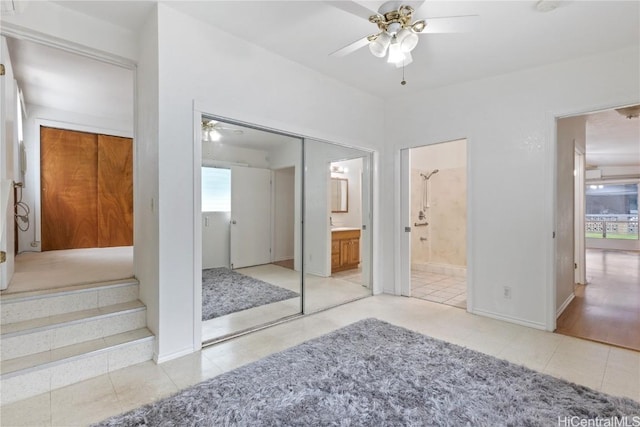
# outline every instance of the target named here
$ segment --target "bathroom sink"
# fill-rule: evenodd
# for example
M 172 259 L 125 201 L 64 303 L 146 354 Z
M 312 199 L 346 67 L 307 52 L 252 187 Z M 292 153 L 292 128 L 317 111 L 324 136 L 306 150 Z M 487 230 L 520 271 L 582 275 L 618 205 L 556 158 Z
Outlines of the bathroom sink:
M 359 228 L 357 227 L 333 227 L 332 226 L 331 231 L 346 231 L 355 230 L 359 230 Z

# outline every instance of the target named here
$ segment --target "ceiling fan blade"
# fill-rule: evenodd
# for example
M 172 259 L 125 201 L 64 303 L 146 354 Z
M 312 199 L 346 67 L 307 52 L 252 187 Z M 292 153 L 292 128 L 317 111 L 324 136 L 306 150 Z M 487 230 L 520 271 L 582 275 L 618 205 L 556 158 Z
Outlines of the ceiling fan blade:
M 427 25 L 421 34 L 448 33 L 462 33 L 474 31 L 480 26 L 480 17 L 477 15 L 466 15 L 464 16 L 455 16 L 445 17 L 427 18 L 426 21 Z
M 365 2 L 360 1 L 356 1 L 350 0 L 351 1 L 339 0 L 337 1 L 325 0 L 325 4 L 326 3 L 335 7 L 342 10 L 360 17 L 369 21 L 369 17 L 378 13 L 376 10 L 371 9 L 367 6 Z
M 358 40 L 348 45 L 329 54 L 329 56 L 343 57 L 369 44 L 369 40 L 367 36 L 363 38 Z

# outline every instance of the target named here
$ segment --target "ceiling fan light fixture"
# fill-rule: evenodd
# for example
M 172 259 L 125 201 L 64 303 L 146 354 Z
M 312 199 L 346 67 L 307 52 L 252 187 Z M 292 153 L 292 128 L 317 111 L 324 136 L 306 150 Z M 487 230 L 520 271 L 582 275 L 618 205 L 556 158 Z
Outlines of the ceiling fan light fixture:
M 405 52 L 407 53 L 402 53 L 403 57 L 400 61 L 395 63 L 396 68 L 400 68 L 405 66 L 408 65 L 414 61 L 410 52 Z
M 387 62 L 398 65 L 398 63 L 402 64 L 403 60 L 405 59 L 405 55 L 402 51 L 399 43 L 394 39 L 389 47 L 389 52 Z
M 402 52 L 406 53 L 410 52 L 417 46 L 419 38 L 417 34 L 407 28 L 403 28 L 396 36 Z
M 426 25 L 427 25 L 425 20 L 417 20 L 419 21 L 415 21 L 411 26 L 411 30 L 415 33 L 420 33 L 425 29 Z
M 221 137 L 221 134 L 216 129 L 212 129 L 208 132 L 209 136 L 208 140 L 214 142 L 216 142 L 220 141 Z
M 373 40 L 369 43 L 369 47 L 370 51 L 374 56 L 379 57 L 384 57 L 391 42 L 391 36 L 385 31 L 383 31 Z

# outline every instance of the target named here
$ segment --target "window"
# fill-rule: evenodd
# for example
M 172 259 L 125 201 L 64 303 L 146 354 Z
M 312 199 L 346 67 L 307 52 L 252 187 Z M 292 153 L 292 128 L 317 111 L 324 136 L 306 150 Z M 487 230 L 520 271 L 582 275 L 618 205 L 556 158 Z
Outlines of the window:
M 229 212 L 231 209 L 231 173 L 230 169 L 217 168 L 211 167 L 202 167 L 202 212 Z
M 586 238 L 623 239 L 638 239 L 638 184 L 587 184 L 585 193 L 586 205 Z

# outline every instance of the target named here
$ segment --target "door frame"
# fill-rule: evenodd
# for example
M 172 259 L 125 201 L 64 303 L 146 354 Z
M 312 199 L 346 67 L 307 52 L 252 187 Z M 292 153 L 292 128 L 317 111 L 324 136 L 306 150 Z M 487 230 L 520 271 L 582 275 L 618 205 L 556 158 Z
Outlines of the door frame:
M 473 214 L 471 201 L 473 192 L 471 151 L 470 149 L 472 137 L 466 136 L 443 141 L 431 142 L 425 144 L 402 148 L 398 151 L 399 155 L 399 192 L 399 207 L 396 211 L 399 216 L 397 227 L 399 237 L 397 240 L 400 250 L 396 252 L 396 284 L 396 294 L 411 297 L 411 234 L 413 230 L 410 217 L 411 207 L 411 150 L 418 148 L 462 140 L 466 140 L 466 198 L 465 202 L 467 211 L 466 220 L 466 281 L 467 303 L 466 312 L 474 313 L 474 282 L 473 278 L 474 264 L 472 241 L 473 243 Z M 407 227 L 412 231 L 407 232 Z
M 585 211 L 586 207 L 585 188 L 585 177 L 586 153 L 581 151 L 578 147 L 574 147 L 575 152 L 574 155 L 574 226 L 574 256 L 576 267 L 574 278 L 575 283 L 585 285 L 586 283 L 586 258 Z
M 28 41 L 78 55 L 105 63 L 121 67 L 132 71 L 133 77 L 133 103 L 134 111 L 132 132 L 124 132 L 117 130 L 84 125 L 78 123 L 57 121 L 53 119 L 43 119 L 35 118 L 34 123 L 34 146 L 33 159 L 40 159 L 40 126 L 53 127 L 85 132 L 98 133 L 129 138 L 133 139 L 133 145 L 134 217 L 134 225 L 136 221 L 136 208 L 137 156 L 137 119 L 136 108 L 138 103 L 137 84 L 137 66 L 135 61 L 97 49 L 72 42 L 28 28 L 5 22 L 0 29 L 0 35 L 10 38 Z M 34 185 L 38 190 L 34 192 L 34 216 L 33 221 L 34 235 L 37 245 L 31 247 L 37 251 L 41 251 L 41 216 L 40 209 L 35 209 L 35 206 L 41 207 L 40 189 L 41 185 L 40 168 L 36 167 L 34 171 Z M 133 266 L 135 274 L 136 268 L 135 255 Z M 135 226 L 134 228 L 134 248 L 135 246 Z
M 194 260 L 193 265 L 194 291 L 193 295 L 194 311 L 193 345 L 195 350 L 202 348 L 202 238 L 201 201 L 202 134 L 201 123 L 202 116 L 234 125 L 242 126 L 300 139 L 302 143 L 301 155 L 302 159 L 302 166 L 300 170 L 300 250 L 299 248 L 301 283 L 301 311 L 299 316 L 305 316 L 304 309 L 305 287 L 303 282 L 305 273 L 303 261 L 305 257 L 304 248 L 305 188 L 304 157 L 307 141 L 321 142 L 366 152 L 369 157 L 370 188 L 369 209 L 370 215 L 367 223 L 372 237 L 370 241 L 370 257 L 371 261 L 369 282 L 371 295 L 381 294 L 383 290 L 381 281 L 377 280 L 381 270 L 376 260 L 379 260 L 380 236 L 379 209 L 375 202 L 379 196 L 380 181 L 379 174 L 380 155 L 379 151 L 347 144 L 342 144 L 327 140 L 298 133 L 285 131 L 231 118 L 211 112 L 220 109 L 213 106 L 194 99 L 192 103 L 192 118 L 193 134 L 192 148 L 193 162 L 193 198 L 194 202 L 193 217 L 193 248 Z M 259 328 L 266 326 L 262 324 Z
M 558 142 L 557 127 L 557 120 L 570 117 L 585 115 L 600 111 L 609 110 L 626 106 L 638 104 L 639 100 L 630 98 L 615 102 L 582 107 L 575 109 L 560 111 L 547 111 L 544 120 L 546 124 L 546 138 L 549 142 L 546 158 L 546 166 L 544 171 L 545 183 L 545 188 L 549 189 L 544 211 L 550 212 L 546 220 L 549 241 L 546 262 L 547 277 L 545 289 L 546 295 L 545 299 L 546 305 L 545 328 L 548 331 L 555 331 L 557 318 L 556 305 L 556 291 L 557 287 L 555 262 L 557 250 L 557 240 L 555 234 L 558 208 L 556 203 L 558 186 L 557 177 L 557 146 Z
M 194 313 L 193 344 L 194 350 L 202 349 L 202 250 L 202 196 L 201 192 L 202 178 L 201 174 L 202 160 L 202 132 L 201 121 L 203 116 L 217 121 L 290 137 L 300 139 L 301 145 L 301 160 L 303 164 L 305 137 L 300 135 L 233 119 L 209 112 L 214 110 L 194 100 L 192 104 L 192 111 L 193 141 L 192 145 L 193 165 L 193 198 L 194 202 L 193 211 L 193 252 L 194 256 L 193 265 L 193 284 L 194 290 L 193 295 Z M 302 222 L 304 218 L 304 174 L 301 167 L 300 187 L 300 229 L 299 233 L 300 239 L 300 259 L 304 260 L 304 228 Z M 304 262 L 300 261 L 300 312 L 288 318 L 304 315 Z M 220 163 L 229 166 L 247 166 L 224 161 Z M 256 325 L 256 328 L 261 328 L 267 325 Z M 278 323 L 282 320 L 277 320 L 268 324 Z

